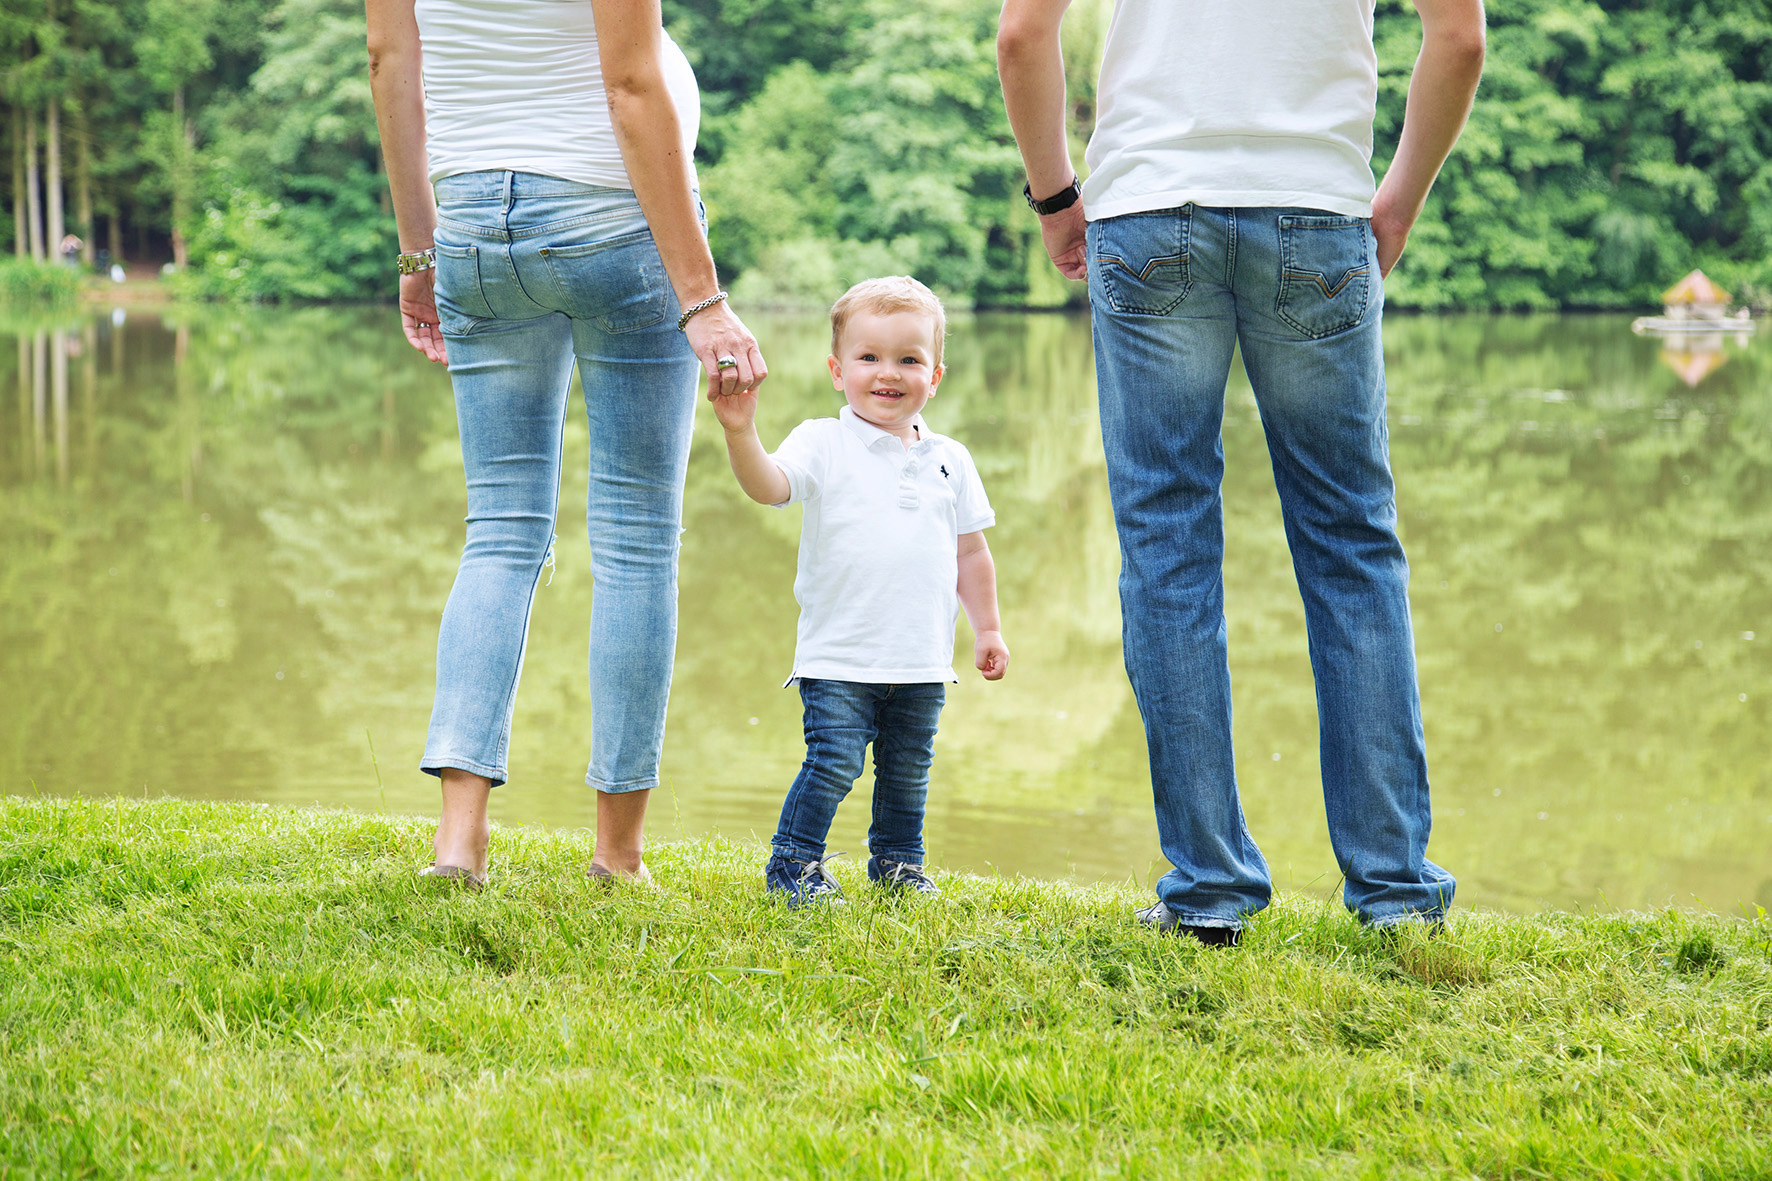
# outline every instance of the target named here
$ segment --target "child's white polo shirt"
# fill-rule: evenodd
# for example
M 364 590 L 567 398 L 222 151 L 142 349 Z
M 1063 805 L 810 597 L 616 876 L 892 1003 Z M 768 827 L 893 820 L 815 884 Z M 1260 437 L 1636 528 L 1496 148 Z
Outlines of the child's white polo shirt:
M 899 438 L 864 421 L 845 405 L 838 419 L 810 419 L 794 429 L 771 457 L 787 477 L 791 495 L 780 505 L 805 504 L 794 593 L 801 608 L 791 684 L 802 677 L 893 684 L 957 682 L 952 665 L 957 614 L 957 537 L 993 526 L 995 517 L 968 450 L 956 441 L 930 431 L 920 415 L 912 420 L 921 438 L 907 448 Z

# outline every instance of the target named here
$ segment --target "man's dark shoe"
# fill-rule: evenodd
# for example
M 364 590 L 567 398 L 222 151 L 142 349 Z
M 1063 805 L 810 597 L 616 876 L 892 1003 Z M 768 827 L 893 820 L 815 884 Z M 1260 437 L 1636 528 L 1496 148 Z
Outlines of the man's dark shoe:
M 838 852 L 807 861 L 794 860 L 777 855 L 770 858 L 765 868 L 765 883 L 767 892 L 785 895 L 787 906 L 795 908 L 814 903 L 839 906 L 845 904 L 840 885 L 828 869 L 828 861 L 845 854 Z
M 1163 933 L 1188 935 L 1206 946 L 1237 946 L 1240 942 L 1241 928 L 1232 927 L 1200 926 L 1181 923 L 1178 915 L 1160 900 L 1151 906 L 1137 911 L 1136 918 L 1141 925 Z
M 931 897 L 938 896 L 941 891 L 927 875 L 922 865 L 888 860 L 876 856 L 870 858 L 867 869 L 870 880 L 895 894 L 914 893 L 918 895 Z
M 1377 937 L 1387 945 L 1394 945 L 1404 939 L 1407 933 L 1416 930 L 1422 930 L 1425 938 L 1430 940 L 1438 938 L 1446 929 L 1445 918 L 1431 919 L 1417 916 L 1405 918 L 1370 928 Z

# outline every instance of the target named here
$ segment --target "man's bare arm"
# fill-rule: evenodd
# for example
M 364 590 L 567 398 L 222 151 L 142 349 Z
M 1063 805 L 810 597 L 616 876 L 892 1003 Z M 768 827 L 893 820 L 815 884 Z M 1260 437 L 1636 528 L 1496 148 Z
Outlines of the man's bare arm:
M 1485 53 L 1485 21 L 1482 0 L 1414 0 L 1423 26 L 1423 44 L 1411 78 L 1403 127 L 1395 156 L 1374 199 L 1372 226 L 1377 242 L 1381 274 L 1388 275 L 1400 256 L 1437 175 L 1466 123 L 1481 74 Z
M 1038 199 L 1045 199 L 1065 189 L 1076 175 L 1070 158 L 1065 126 L 1066 94 L 1060 28 L 1071 0 L 1006 0 L 1001 13 L 997 45 L 999 71 L 1008 117 L 1024 162 L 1031 192 Z M 1080 202 L 1063 211 L 1040 218 L 1042 238 L 1057 269 L 1069 279 L 1086 277 L 1083 209 Z

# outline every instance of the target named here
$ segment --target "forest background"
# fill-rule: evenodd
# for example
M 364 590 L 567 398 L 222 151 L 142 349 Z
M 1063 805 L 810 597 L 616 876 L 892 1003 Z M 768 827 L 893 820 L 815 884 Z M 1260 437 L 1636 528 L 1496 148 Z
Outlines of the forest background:
M 170 280 L 184 294 L 238 300 L 389 300 L 396 247 L 367 80 L 362 0 L 0 0 L 0 82 L 7 156 L 0 224 L 18 256 L 54 257 L 63 228 L 84 238 L 83 259 L 176 264 Z M 1489 59 L 1475 111 L 1385 292 L 1389 305 L 1426 309 L 1641 308 L 1688 268 L 1702 267 L 1744 302 L 1772 305 L 1772 9 L 1761 0 L 1496 0 L 1489 6 Z M 910 271 L 962 305 L 1058 308 L 1085 298 L 1046 264 L 1002 105 L 994 68 L 995 0 L 664 0 L 665 22 L 697 68 L 704 113 L 697 161 L 715 255 L 743 305 L 822 305 L 859 275 Z M 1381 176 L 1394 147 L 1421 30 L 1406 0 L 1379 0 L 1375 38 L 1381 74 L 1374 167 Z M 1074 0 L 1064 31 L 1076 159 L 1093 123 L 1095 73 L 1112 0 Z

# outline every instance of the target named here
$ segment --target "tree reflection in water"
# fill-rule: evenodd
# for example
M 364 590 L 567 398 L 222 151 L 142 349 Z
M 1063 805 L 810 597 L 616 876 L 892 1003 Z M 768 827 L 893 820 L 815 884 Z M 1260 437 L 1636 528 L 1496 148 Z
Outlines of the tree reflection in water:
M 435 787 L 415 767 L 428 713 L 436 622 L 459 551 L 464 498 L 447 377 L 406 349 L 386 309 L 157 309 L 0 323 L 15 345 L 0 349 L 0 418 L 0 553 L 0 791 L 140 793 L 381 807 L 365 734 L 374 736 L 392 809 L 428 814 Z M 1387 327 L 1392 451 L 1408 548 L 1436 816 L 1433 856 L 1461 876 L 1461 901 L 1501 907 L 1771 904 L 1772 776 L 1764 761 L 1772 672 L 1772 343 L 1758 338 L 1692 389 L 1658 362 L 1658 344 L 1630 336 L 1625 317 L 1394 317 Z M 927 835 L 938 865 L 1044 876 L 1151 878 L 1158 870 L 1140 722 L 1118 659 L 1117 553 L 1103 476 L 1087 321 L 1073 316 L 958 316 L 932 424 L 972 447 L 999 513 L 991 538 L 1015 669 L 1002 684 L 963 678 L 943 719 Z M 792 656 L 797 513 L 758 509 L 732 485 L 711 415 L 702 414 L 691 464 L 682 567 L 682 625 L 656 834 L 767 835 L 801 754 L 797 695 L 779 688 Z M 1240 773 L 1249 822 L 1284 887 L 1335 889 L 1317 781 L 1314 703 L 1302 622 L 1254 403 L 1239 371 L 1227 391 L 1226 575 Z M 512 782 L 494 797 L 501 820 L 588 824 L 585 636 L 591 589 L 583 524 L 585 425 L 570 415 L 558 572 L 538 600 L 512 747 Z M 829 336 L 818 317 L 757 318 L 773 371 L 758 424 L 767 444 L 839 403 L 823 370 Z M 865 847 L 866 783 L 837 821 L 836 847 Z

